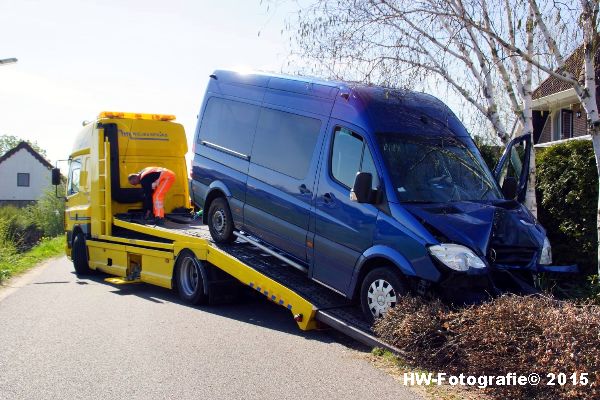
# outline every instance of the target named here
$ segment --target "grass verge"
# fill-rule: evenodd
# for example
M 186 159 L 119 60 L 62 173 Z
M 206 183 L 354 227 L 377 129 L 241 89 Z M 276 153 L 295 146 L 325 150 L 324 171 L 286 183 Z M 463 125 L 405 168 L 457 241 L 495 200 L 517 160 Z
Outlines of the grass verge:
M 447 384 L 438 385 L 435 383 L 420 385 L 409 385 L 405 380 L 405 375 L 417 374 L 424 375 L 432 372 L 415 366 L 408 363 L 400 357 L 386 350 L 375 347 L 367 358 L 377 368 L 389 374 L 398 382 L 402 385 L 409 387 L 413 391 L 417 393 L 423 398 L 429 400 L 494 400 L 485 393 L 479 390 L 469 390 L 466 388 L 458 386 L 451 386 Z
M 19 253 L 8 247 L 2 249 L 0 255 L 0 283 L 14 275 L 30 269 L 42 261 L 46 259 L 60 255 L 64 253 L 65 242 L 64 235 L 53 238 L 43 238 L 38 245 L 35 246 L 30 250 L 23 253 Z

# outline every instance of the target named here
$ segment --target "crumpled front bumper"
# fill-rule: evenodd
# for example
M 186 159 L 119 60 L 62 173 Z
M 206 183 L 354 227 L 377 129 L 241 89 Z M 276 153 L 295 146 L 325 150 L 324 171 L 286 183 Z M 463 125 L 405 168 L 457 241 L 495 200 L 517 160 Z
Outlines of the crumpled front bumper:
M 539 294 L 539 290 L 535 287 L 532 274 L 545 272 L 558 273 L 579 273 L 578 265 L 559 266 L 538 264 L 527 267 L 519 266 L 494 266 L 477 274 L 459 273 L 455 272 L 445 273 L 442 279 L 433 288 L 437 294 L 445 301 L 455 304 L 475 304 L 505 293 L 512 293 L 524 295 Z

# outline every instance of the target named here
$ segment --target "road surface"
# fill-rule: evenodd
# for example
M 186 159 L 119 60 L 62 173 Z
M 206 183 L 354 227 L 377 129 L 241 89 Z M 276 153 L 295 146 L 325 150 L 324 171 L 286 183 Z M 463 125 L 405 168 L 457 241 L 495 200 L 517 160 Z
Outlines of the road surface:
M 143 284 L 116 286 L 104 282 L 102 275 L 79 280 L 66 257 L 53 260 L 25 277 L 11 282 L 12 288 L 0 288 L 0 399 L 262 399 L 416 399 L 420 397 L 365 360 L 365 349 L 339 335 L 327 332 L 301 332 L 286 310 L 262 299 L 247 299 L 244 303 L 195 308 L 183 304 L 171 291 Z

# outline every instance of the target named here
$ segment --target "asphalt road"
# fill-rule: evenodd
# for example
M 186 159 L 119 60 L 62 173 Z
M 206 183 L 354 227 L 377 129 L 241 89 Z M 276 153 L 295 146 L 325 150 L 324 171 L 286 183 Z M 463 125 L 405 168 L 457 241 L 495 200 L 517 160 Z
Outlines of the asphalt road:
M 64 257 L 49 262 L 27 277 L 11 282 L 12 288 L 0 288 L 0 399 L 262 399 L 415 399 L 419 396 L 370 364 L 364 357 L 365 349 L 339 335 L 324 331 L 301 332 L 286 310 L 262 299 L 246 299 L 243 303 L 195 308 L 183 304 L 171 291 L 142 284 L 114 286 L 103 281 L 103 275 L 81 280 L 73 272 L 71 263 Z

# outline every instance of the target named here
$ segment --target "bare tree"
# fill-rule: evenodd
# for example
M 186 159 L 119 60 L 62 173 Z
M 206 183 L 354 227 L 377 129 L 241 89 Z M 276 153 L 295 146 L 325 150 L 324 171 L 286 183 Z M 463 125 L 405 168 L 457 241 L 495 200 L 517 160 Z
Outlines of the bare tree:
M 508 42 L 526 49 L 526 53 L 533 57 L 535 33 L 531 9 L 505 0 L 499 0 L 490 7 L 484 0 L 475 4 L 465 4 L 460 0 L 377 0 L 361 1 L 317 0 L 299 13 L 298 20 L 287 29 L 294 34 L 301 59 L 315 60 L 317 68 L 335 78 L 350 78 L 361 81 L 415 87 L 415 82 L 439 84 L 440 80 L 458 94 L 490 123 L 500 142 L 506 143 L 515 131 L 506 127 L 519 122 L 523 134 L 532 133 L 531 91 L 533 80 L 533 67 L 517 58 L 507 57 L 505 49 L 494 36 L 478 28 L 486 26 L 491 33 L 500 24 L 508 34 Z M 535 163 L 533 159 L 525 205 L 535 214 L 537 210 L 535 199 Z M 469 23 L 474 20 L 479 21 L 476 25 Z M 501 12 L 489 13 L 498 8 Z M 522 18 L 528 22 L 521 25 Z
M 489 26 L 482 20 L 474 15 L 466 15 L 455 10 L 448 9 L 448 14 L 457 18 L 461 18 L 470 26 L 487 35 L 498 43 L 509 53 L 510 57 L 518 59 L 563 82 L 567 83 L 573 88 L 587 115 L 588 131 L 592 138 L 598 176 L 600 177 L 600 117 L 598 113 L 597 90 L 597 71 L 596 62 L 600 41 L 598 34 L 598 22 L 599 0 L 580 0 L 573 4 L 563 4 L 555 2 L 550 4 L 542 4 L 537 0 L 528 0 L 535 29 L 539 30 L 552 58 L 551 63 L 533 55 L 521 46 L 514 43 L 498 31 Z M 577 76 L 566 67 L 566 50 L 559 45 L 559 36 L 550 28 L 553 23 L 562 19 L 561 10 L 565 10 L 579 16 L 572 24 L 576 30 L 571 33 L 574 38 L 582 37 L 583 61 L 582 76 Z M 599 196 L 597 219 L 598 242 L 599 246 L 598 257 L 598 270 L 600 274 L 600 198 Z M 476 0 L 475 5 L 481 4 L 480 0 Z
M 491 1 L 481 0 L 473 6 L 465 5 L 462 0 L 438 0 L 437 12 L 444 18 L 455 18 L 459 24 L 469 31 L 477 30 L 467 22 L 477 17 L 482 21 L 482 25 L 489 31 L 494 30 L 496 24 L 508 37 L 507 41 L 516 47 L 520 43 L 529 58 L 534 58 L 534 41 L 536 36 L 533 8 L 517 1 L 511 4 L 510 0 Z M 484 38 L 488 45 L 493 64 L 492 68 L 500 77 L 503 86 L 498 90 L 503 90 L 510 101 L 510 107 L 520 127 L 520 135 L 533 135 L 532 91 L 533 73 L 533 66 L 515 57 L 505 56 L 503 46 L 497 41 L 495 36 L 485 32 L 478 32 L 483 34 Z M 535 166 L 535 150 L 531 147 L 527 189 L 525 205 L 537 217 L 537 204 L 535 192 L 536 179 Z M 451 10 L 449 17 L 443 10 Z
M 489 121 L 499 139 L 504 143 L 510 138 L 506 126 L 512 123 L 512 117 L 505 114 L 503 119 L 499 111 L 498 101 L 507 101 L 496 89 L 497 84 L 491 71 L 492 60 L 481 35 L 476 36 L 449 18 L 440 18 L 425 8 L 435 10 L 436 4 L 431 0 L 409 6 L 409 1 L 360 1 L 318 0 L 309 7 L 300 11 L 298 20 L 287 28 L 293 32 L 299 52 L 298 57 L 316 62 L 313 72 L 324 73 L 333 78 L 413 88 L 417 85 L 438 84 L 439 77 L 456 93 L 460 95 Z

